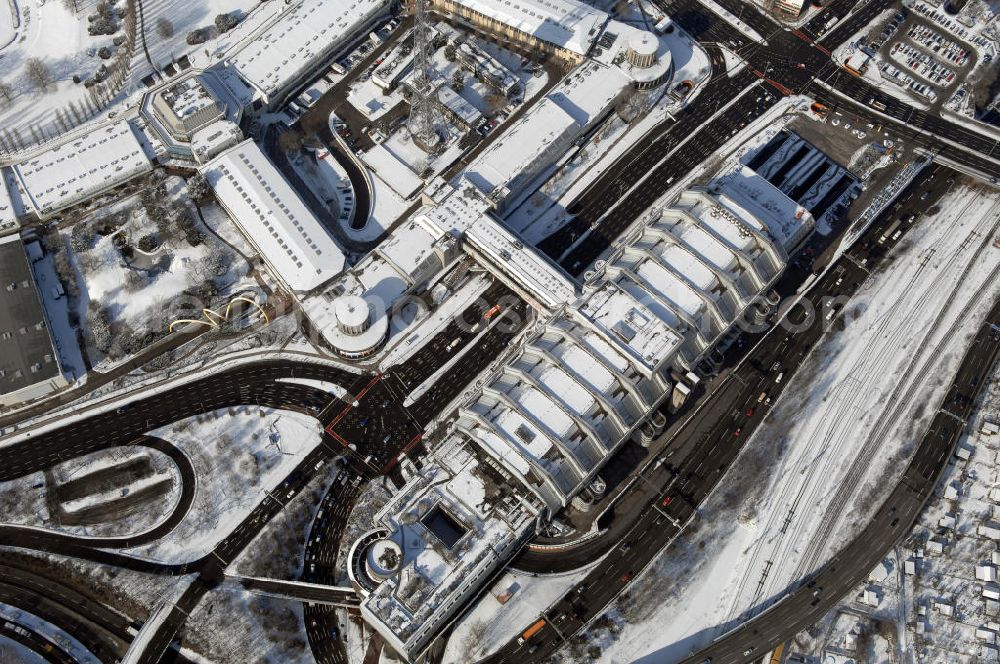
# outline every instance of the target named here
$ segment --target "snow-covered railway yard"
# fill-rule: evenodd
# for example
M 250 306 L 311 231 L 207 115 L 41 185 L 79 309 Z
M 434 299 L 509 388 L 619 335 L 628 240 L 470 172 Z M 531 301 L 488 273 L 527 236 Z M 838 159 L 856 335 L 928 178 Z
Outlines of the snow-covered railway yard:
M 966 664 L 996 660 L 1000 626 L 1000 604 L 997 599 L 997 569 L 1000 564 L 999 534 L 995 524 L 1000 504 L 999 437 L 996 426 L 1000 419 L 1000 373 L 995 372 L 980 398 L 967 429 L 933 496 L 911 532 L 870 575 L 868 579 L 812 628 L 795 636 L 789 643 L 788 653 L 827 662 L 832 653 L 859 662 L 919 662 L 929 664 Z M 874 648 L 881 647 L 883 654 L 875 655 Z
M 816 568 L 863 526 L 898 478 L 932 416 L 968 343 L 967 332 L 976 328 L 1000 292 L 1000 249 L 994 244 L 999 230 L 1000 197 L 981 186 L 957 185 L 940 203 L 940 211 L 917 220 L 891 255 L 887 268 L 870 276 L 858 293 L 829 324 L 831 329 L 790 381 L 783 396 L 748 442 L 720 486 L 700 509 L 696 534 L 680 537 L 654 564 L 649 579 L 640 579 L 630 601 L 611 610 L 603 626 L 591 627 L 588 638 L 604 647 L 600 662 L 672 660 L 701 647 L 745 619 L 761 612 L 790 585 Z M 634 597 L 658 597 L 659 604 Z M 768 459 L 762 476 L 760 458 Z M 609 624 L 614 624 L 614 637 L 609 639 Z

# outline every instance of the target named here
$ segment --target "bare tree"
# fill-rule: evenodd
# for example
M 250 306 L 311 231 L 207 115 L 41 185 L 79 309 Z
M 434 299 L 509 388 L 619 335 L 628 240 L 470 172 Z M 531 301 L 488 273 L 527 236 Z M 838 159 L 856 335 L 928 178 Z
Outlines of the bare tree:
M 69 11 L 75 15 L 79 11 L 77 0 L 63 0 L 63 6 Z
M 164 39 L 172 37 L 174 33 L 174 27 L 171 21 L 164 17 L 159 17 L 156 21 L 156 31 L 159 36 Z
M 52 85 L 54 81 L 50 70 L 47 64 L 41 59 L 37 57 L 31 57 L 25 63 L 25 72 L 29 82 L 38 90 L 44 92 Z
M 280 134 L 277 139 L 277 143 L 279 147 L 286 152 L 295 152 L 301 149 L 304 143 L 304 137 L 301 131 L 293 128 L 286 131 Z
M 981 113 L 986 111 L 1000 90 L 1000 63 L 993 62 L 970 73 L 967 83 L 972 90 L 972 97 L 974 101 L 976 110 Z
M 506 97 L 503 95 L 496 92 L 491 92 L 484 96 L 484 100 L 492 111 L 498 111 L 506 102 Z
M 3 99 L 4 106 L 8 104 L 13 100 L 13 89 L 11 85 L 4 81 L 0 80 L 0 99 Z

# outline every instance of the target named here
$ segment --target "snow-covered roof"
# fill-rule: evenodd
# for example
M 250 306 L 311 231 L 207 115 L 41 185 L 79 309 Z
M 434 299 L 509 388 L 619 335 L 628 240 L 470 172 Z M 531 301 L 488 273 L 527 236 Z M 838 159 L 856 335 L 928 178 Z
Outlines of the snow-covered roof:
M 598 35 L 601 27 L 608 21 L 608 14 L 591 6 L 574 0 L 488 0 L 457 0 L 457 3 L 473 11 L 551 44 L 584 56 Z
M 525 172 L 534 172 L 534 165 L 552 163 L 561 156 L 561 150 L 577 137 L 583 126 L 560 105 L 547 96 L 503 134 L 466 169 L 465 178 L 487 196 L 502 188 L 516 189 L 511 183 Z
M 547 306 L 551 307 L 568 303 L 576 298 L 576 288 L 574 282 L 551 260 L 533 247 L 527 246 L 513 233 L 492 217 L 484 214 L 467 229 L 465 236 L 467 241 L 473 245 L 509 273 L 515 276 L 517 280 Z
M 787 254 L 780 245 L 775 242 L 763 221 L 725 196 L 718 196 L 701 189 L 690 189 L 683 192 L 673 206 L 697 221 L 697 229 L 689 226 L 684 230 L 687 245 L 703 249 L 712 262 L 727 261 L 726 254 L 737 254 L 753 264 L 758 281 L 769 282 L 782 270 L 787 259 Z M 698 237 L 700 233 L 706 237 Z
M 399 227 L 377 248 L 377 252 L 400 272 L 412 281 L 416 281 L 421 274 L 425 271 L 428 261 L 439 269 L 442 264 L 434 252 L 434 243 L 436 239 L 425 227 L 416 220 L 411 218 Z
M 743 218 L 756 218 L 776 242 L 786 250 L 790 250 L 814 228 L 814 220 L 810 212 L 804 207 L 799 205 L 771 183 L 746 166 L 741 166 L 717 181 L 720 201 L 724 206 Z
M 151 163 L 128 121 L 119 122 L 102 126 L 76 139 L 52 148 L 25 162 L 16 164 L 13 168 L 34 209 L 44 216 L 87 199 L 107 189 L 127 181 L 151 169 Z
M 441 235 L 455 231 L 462 233 L 482 216 L 489 209 L 490 205 L 477 189 L 467 185 L 459 190 L 442 179 L 432 182 L 424 192 L 425 196 L 432 200 L 437 204 L 422 208 L 414 215 L 415 219 L 434 234 Z
M 165 100 L 177 118 L 184 118 L 193 115 L 206 108 L 218 108 L 218 104 L 207 88 L 203 86 L 198 77 L 194 76 L 183 81 L 174 86 L 169 88 L 162 93 Z
M 408 289 L 410 284 L 408 276 L 398 271 L 394 266 L 376 253 L 372 253 L 352 268 L 352 274 L 365 295 L 370 298 L 383 302 L 387 306 L 394 302 Z
M 458 94 L 448 85 L 443 85 L 438 88 L 437 95 L 440 103 L 463 122 L 471 126 L 477 123 L 481 119 L 482 114 L 477 107 L 469 102 Z
M 523 346 L 520 353 L 501 367 L 460 412 L 456 426 L 510 471 L 521 477 L 554 514 L 585 486 L 665 392 L 663 383 L 649 372 L 640 370 L 639 362 L 626 344 L 608 339 L 604 329 L 568 309 L 552 318 L 537 335 Z
M 580 125 L 586 127 L 605 113 L 618 96 L 629 84 L 629 79 L 618 67 L 610 67 L 593 60 L 587 60 L 580 64 L 546 96 L 569 115 Z
M 194 133 L 191 138 L 191 148 L 194 155 L 201 161 L 210 159 L 224 149 L 243 140 L 243 135 L 238 125 L 227 120 L 218 120 L 202 128 Z
M 304 292 L 314 289 L 342 271 L 345 263 L 344 255 L 323 226 L 253 140 L 247 140 L 222 153 L 202 168 L 218 199 L 282 279 L 293 291 Z
M 404 199 L 410 198 L 423 187 L 424 182 L 411 170 L 409 166 L 398 158 L 382 144 L 377 144 L 366 152 L 364 158 L 365 163 L 387 184 Z
M 268 100 L 295 84 L 319 62 L 344 45 L 368 19 L 388 9 L 388 0 L 303 0 L 300 4 L 286 14 L 259 37 L 236 54 L 230 63 L 247 82 L 259 90 Z
M 410 479 L 375 516 L 375 522 L 388 531 L 387 538 L 397 543 L 403 552 L 398 572 L 381 581 L 361 604 L 362 615 L 399 652 L 412 660 L 435 635 L 446 620 L 474 595 L 491 574 L 513 556 L 533 530 L 535 511 L 515 495 L 515 489 L 495 478 L 496 470 L 485 468 L 461 434 L 450 434 L 426 460 L 419 472 Z M 487 497 L 486 474 L 504 499 Z M 438 526 L 442 518 L 449 523 L 443 536 Z
M 682 342 L 682 338 L 663 320 L 657 316 L 642 302 L 616 284 L 608 282 L 588 297 L 580 306 L 580 313 L 602 330 L 605 336 L 627 351 L 633 360 L 650 371 L 669 361 Z
M 640 84 L 654 81 L 663 81 L 673 68 L 673 54 L 671 50 L 671 36 L 652 32 L 633 25 L 614 20 L 610 20 L 602 36 L 602 48 L 608 39 L 614 38 L 610 47 L 603 48 L 601 53 L 594 53 L 594 60 L 613 67 L 626 75 L 630 79 Z M 652 64 L 645 66 L 636 66 L 627 57 L 629 50 L 644 56 L 653 56 Z
M 18 214 L 8 189 L 8 182 L 4 169 L 0 169 L 0 234 L 19 227 L 19 223 L 17 219 Z

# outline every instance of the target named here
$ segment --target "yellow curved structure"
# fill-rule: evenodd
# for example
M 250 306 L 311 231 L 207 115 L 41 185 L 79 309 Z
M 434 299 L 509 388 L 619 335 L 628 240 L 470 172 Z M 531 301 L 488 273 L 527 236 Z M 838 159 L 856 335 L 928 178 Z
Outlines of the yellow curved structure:
M 209 327 L 218 327 L 217 324 L 207 321 L 203 319 L 176 319 L 170 323 L 168 329 L 169 333 L 174 331 L 174 326 L 180 324 L 192 323 L 205 325 Z
M 227 304 L 224 314 L 212 309 L 207 308 L 203 308 L 202 313 L 203 317 L 200 319 L 177 319 L 171 322 L 168 328 L 168 332 L 173 332 L 176 325 L 181 324 L 191 323 L 204 325 L 211 328 L 220 328 L 221 324 L 229 320 L 230 314 L 235 303 L 239 301 L 251 304 L 257 308 L 264 320 L 266 325 L 270 323 L 270 319 L 263 307 L 259 303 L 254 300 L 244 296 L 238 296 L 231 299 Z
M 230 301 L 227 305 L 225 313 L 225 317 L 227 320 L 234 302 L 240 301 L 255 305 L 264 319 L 266 324 L 270 322 L 269 317 L 263 307 L 259 303 L 252 299 L 242 296 L 238 296 L 230 300 Z

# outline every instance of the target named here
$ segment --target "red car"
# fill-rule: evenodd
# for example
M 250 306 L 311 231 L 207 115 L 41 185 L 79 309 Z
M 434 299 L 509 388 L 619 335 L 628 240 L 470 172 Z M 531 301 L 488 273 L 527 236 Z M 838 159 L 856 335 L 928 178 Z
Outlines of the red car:
M 630 581 L 633 577 L 633 571 L 629 571 L 625 573 L 619 578 L 622 583 L 626 583 Z
M 742 430 L 741 428 L 737 428 L 734 432 L 734 437 L 739 437 L 741 434 Z
M 661 507 L 665 507 L 669 505 L 670 504 L 672 500 L 672 496 L 667 496 L 662 500 L 661 505 Z

